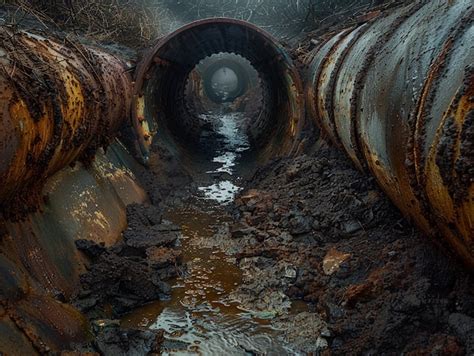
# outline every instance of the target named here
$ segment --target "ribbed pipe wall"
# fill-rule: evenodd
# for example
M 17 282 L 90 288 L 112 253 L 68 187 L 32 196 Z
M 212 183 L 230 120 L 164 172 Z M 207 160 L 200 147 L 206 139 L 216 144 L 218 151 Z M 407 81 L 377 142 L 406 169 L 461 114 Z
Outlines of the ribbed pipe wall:
M 445 1 L 436 0 L 427 2 L 418 2 L 382 15 L 372 21 L 346 29 L 332 36 L 314 51 L 307 76 L 307 101 L 310 112 L 326 136 L 345 151 L 358 167 L 371 173 L 401 211 L 411 218 L 428 234 L 449 242 L 450 247 L 474 270 L 474 124 L 474 47 L 473 6 L 470 0 Z
M 290 58 L 276 40 L 267 33 L 252 24 L 234 19 L 218 18 L 194 22 L 161 39 L 148 52 L 139 65 L 136 77 L 135 96 L 132 112 L 135 128 L 138 135 L 139 149 L 145 161 L 148 157 L 155 125 L 160 133 L 169 132 L 174 139 L 185 143 L 192 142 L 200 133 L 193 129 L 197 120 L 195 113 L 187 112 L 184 97 L 185 85 L 190 72 L 203 59 L 217 53 L 233 53 L 246 58 L 258 72 L 263 84 L 262 112 L 254 121 L 251 129 L 253 145 L 263 159 L 272 156 L 291 152 L 297 140 L 304 116 L 304 98 L 302 84 Z

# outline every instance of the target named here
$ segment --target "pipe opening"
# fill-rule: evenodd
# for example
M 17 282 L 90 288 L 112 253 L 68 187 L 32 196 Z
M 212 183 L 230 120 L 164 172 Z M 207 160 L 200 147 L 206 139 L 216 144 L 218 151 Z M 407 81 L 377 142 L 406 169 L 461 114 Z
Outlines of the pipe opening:
M 139 142 L 140 152 L 144 160 L 148 159 L 152 142 L 158 140 L 166 143 L 167 147 L 174 147 L 175 151 L 191 155 L 202 150 L 214 149 L 207 139 L 203 146 L 202 135 L 204 130 L 217 131 L 205 120 L 205 115 L 226 112 L 243 113 L 237 124 L 242 126 L 249 139 L 249 151 L 256 160 L 261 161 L 279 155 L 289 154 L 295 146 L 304 111 L 300 79 L 288 55 L 269 34 L 247 22 L 230 19 L 209 19 L 192 23 L 161 39 L 148 53 L 139 65 L 136 80 L 136 92 L 133 119 Z
M 219 53 L 206 58 L 197 65 L 195 70 L 199 76 L 204 95 L 210 100 L 218 104 L 228 102 L 232 103 L 243 96 L 249 95 L 250 90 L 260 85 L 260 79 L 257 72 L 250 62 L 241 56 L 230 53 Z M 256 98 L 262 96 L 261 92 L 256 95 L 253 92 L 252 97 Z
M 238 78 L 236 73 L 230 68 L 226 67 L 221 67 L 211 75 L 213 76 L 205 81 L 212 87 L 212 93 L 220 99 L 219 101 L 223 102 L 232 101 L 239 96 L 238 92 L 240 91 L 241 83 Z
M 208 121 L 212 117 L 216 118 L 231 114 L 236 120 L 236 128 L 247 136 L 251 135 L 250 129 L 252 121 L 260 116 L 265 95 L 270 95 L 264 92 L 261 79 L 252 64 L 241 56 L 229 53 L 220 53 L 205 58 L 192 70 L 187 79 L 184 97 L 187 113 L 192 120 L 195 132 L 187 137 L 187 141 L 182 144 L 190 144 L 202 141 L 202 137 L 206 135 L 205 131 L 214 131 L 218 131 L 219 127 L 218 122 Z M 189 129 L 186 122 L 179 123 L 178 131 L 183 132 Z M 258 141 L 259 137 L 253 137 L 253 141 Z M 204 146 L 209 147 L 209 139 Z M 178 139 L 180 135 L 175 135 Z M 216 145 L 211 143 L 211 147 Z

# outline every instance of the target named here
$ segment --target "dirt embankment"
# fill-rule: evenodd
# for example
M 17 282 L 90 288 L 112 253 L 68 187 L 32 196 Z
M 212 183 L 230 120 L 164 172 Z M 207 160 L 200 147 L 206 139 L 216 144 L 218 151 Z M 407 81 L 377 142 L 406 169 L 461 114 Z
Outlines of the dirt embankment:
M 472 278 L 454 261 L 406 221 L 378 188 L 372 179 L 360 173 L 336 149 L 324 149 L 311 156 L 277 160 L 258 171 L 236 203 L 234 214 L 236 221 L 228 233 L 217 237 L 217 242 L 235 256 L 246 277 L 235 296 L 251 307 L 276 311 L 285 307 L 286 299 L 305 301 L 329 328 L 319 336 L 320 343 L 334 354 L 389 354 L 393 353 L 424 354 L 472 354 L 474 350 L 474 286 Z M 301 328 L 299 338 L 304 345 L 305 334 Z M 305 347 L 314 351 L 315 344 Z
M 176 246 L 180 231 L 179 227 L 162 220 L 162 212 L 154 206 L 149 206 L 134 204 L 127 207 L 128 227 L 124 232 L 122 241 L 111 247 L 107 248 L 92 241 L 84 240 L 76 240 L 76 246 L 90 258 L 92 263 L 87 273 L 80 277 L 82 290 L 76 301 L 76 306 L 82 311 L 94 318 L 107 316 L 106 309 L 111 308 L 111 316 L 116 317 L 132 310 L 146 303 L 169 297 L 171 287 L 165 281 L 180 274 L 180 253 Z
M 122 316 L 148 303 L 170 298 L 171 288 L 168 282 L 179 275 L 185 273 L 186 266 L 182 262 L 182 255 L 179 244 L 180 228 L 163 218 L 163 212 L 166 206 L 177 204 L 189 194 L 188 189 L 192 180 L 176 160 L 165 148 L 157 144 L 154 149 L 152 164 L 150 169 L 142 167 L 139 179 L 149 195 L 150 202 L 143 204 L 134 204 L 127 206 L 127 228 L 122 234 L 122 239 L 113 246 L 107 247 L 89 240 L 76 240 L 76 247 L 86 255 L 90 262 L 88 269 L 81 277 L 80 289 L 72 304 L 88 317 L 92 326 L 92 341 L 79 345 L 72 345 L 74 351 L 96 354 L 139 355 L 159 353 L 163 339 L 163 331 L 123 328 L 118 319 Z

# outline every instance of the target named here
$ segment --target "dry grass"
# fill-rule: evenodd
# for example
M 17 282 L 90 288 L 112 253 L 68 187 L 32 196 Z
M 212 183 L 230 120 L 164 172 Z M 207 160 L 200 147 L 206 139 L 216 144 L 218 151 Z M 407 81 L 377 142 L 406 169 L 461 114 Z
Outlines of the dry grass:
M 4 0 L 0 3 L 12 5 L 16 8 L 17 12 L 33 16 L 46 27 L 53 26 L 69 32 L 74 32 L 98 41 L 105 42 L 109 41 L 124 44 L 134 48 L 146 46 L 160 34 L 159 18 L 162 14 L 159 8 L 149 0 L 138 1 L 134 0 L 83 0 L 79 1 L 69 0 L 38 0 L 34 1 L 22 0 Z

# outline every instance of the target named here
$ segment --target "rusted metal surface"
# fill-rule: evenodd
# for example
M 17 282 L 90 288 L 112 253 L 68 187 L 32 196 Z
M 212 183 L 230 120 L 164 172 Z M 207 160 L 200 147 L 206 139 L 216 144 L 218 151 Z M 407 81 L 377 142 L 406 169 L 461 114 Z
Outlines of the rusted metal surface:
M 161 39 L 149 50 L 137 68 L 135 90 L 132 108 L 132 118 L 138 141 L 139 150 L 143 160 L 147 160 L 155 126 L 158 125 L 158 134 L 164 134 L 168 129 L 176 135 L 182 135 L 188 138 L 194 134 L 188 131 L 193 125 L 193 113 L 186 112 L 186 105 L 183 105 L 184 85 L 190 72 L 203 59 L 216 53 L 230 53 L 237 54 L 247 59 L 257 71 L 262 81 L 264 109 L 259 117 L 253 123 L 258 126 L 251 128 L 250 137 L 255 133 L 254 141 L 265 147 L 260 152 L 263 157 L 287 153 L 293 150 L 303 123 L 304 113 L 304 104 L 303 85 L 290 57 L 272 36 L 256 26 L 247 22 L 228 18 L 214 18 L 193 22 Z
M 0 221 L 0 350 L 9 354 L 17 354 L 14 347 L 16 342 L 21 342 L 20 347 L 25 350 L 32 349 L 43 355 L 47 350 L 60 351 L 68 348 L 71 342 L 84 341 L 87 337 L 84 316 L 67 304 L 76 292 L 80 282 L 80 274 L 86 270 L 87 262 L 83 255 L 76 248 L 75 241 L 79 239 L 88 239 L 108 246 L 117 242 L 126 226 L 126 205 L 146 202 L 148 197 L 138 183 L 134 172 L 138 165 L 119 142 L 113 142 L 105 155 L 100 149 L 95 159 L 87 169 L 78 163 L 74 168 L 66 167 L 48 179 L 43 189 L 43 193 L 47 198 L 41 211 L 31 214 L 20 222 L 8 221 Z M 30 352 L 21 354 L 34 354 Z
M 46 179 L 64 167 L 77 160 L 89 164 L 98 148 L 107 146 L 114 137 L 118 129 L 129 116 L 131 97 L 131 79 L 125 71 L 125 64 L 113 56 L 68 40 L 56 41 L 23 32 L 13 32 L 4 27 L 0 27 L 0 155 L 0 210 L 6 215 L 14 217 L 20 212 L 28 211 L 37 204 L 40 199 L 42 186 Z
M 449 2 L 439 0 L 417 3 L 391 11 L 353 29 L 348 29 L 332 37 L 315 54 L 308 76 L 308 106 L 322 129 L 333 142 L 344 149 L 357 166 L 372 173 L 397 206 L 431 236 L 440 236 L 474 270 L 474 196 L 473 119 L 474 51 L 473 6 L 471 1 L 461 0 Z
M 62 347 L 66 348 L 74 343 L 78 343 L 82 342 L 88 338 L 87 321 L 85 317 L 78 311 L 71 306 L 67 304 L 59 302 L 53 298 L 48 296 L 29 295 L 28 297 L 14 304 L 7 307 L 7 314 L 10 319 L 21 332 L 25 335 L 29 342 L 38 353 L 42 355 L 52 352 L 62 351 Z M 10 352 L 16 350 L 4 350 Z
M 0 335 L 3 335 L 0 338 L 0 350 L 7 355 L 37 355 L 39 354 L 30 342 L 28 338 L 18 329 L 13 321 L 9 317 L 5 315 L 6 316 L 0 316 Z
M 346 36 L 350 29 L 347 29 L 337 34 L 327 41 L 314 55 L 310 65 L 309 75 L 307 79 L 307 105 L 309 114 L 313 117 L 319 116 L 319 107 L 317 102 L 318 98 L 317 92 L 319 91 L 319 82 L 323 67 L 323 63 L 328 57 L 339 42 Z M 321 120 L 320 122 L 321 126 L 325 125 Z M 330 134 L 328 129 L 324 132 Z

